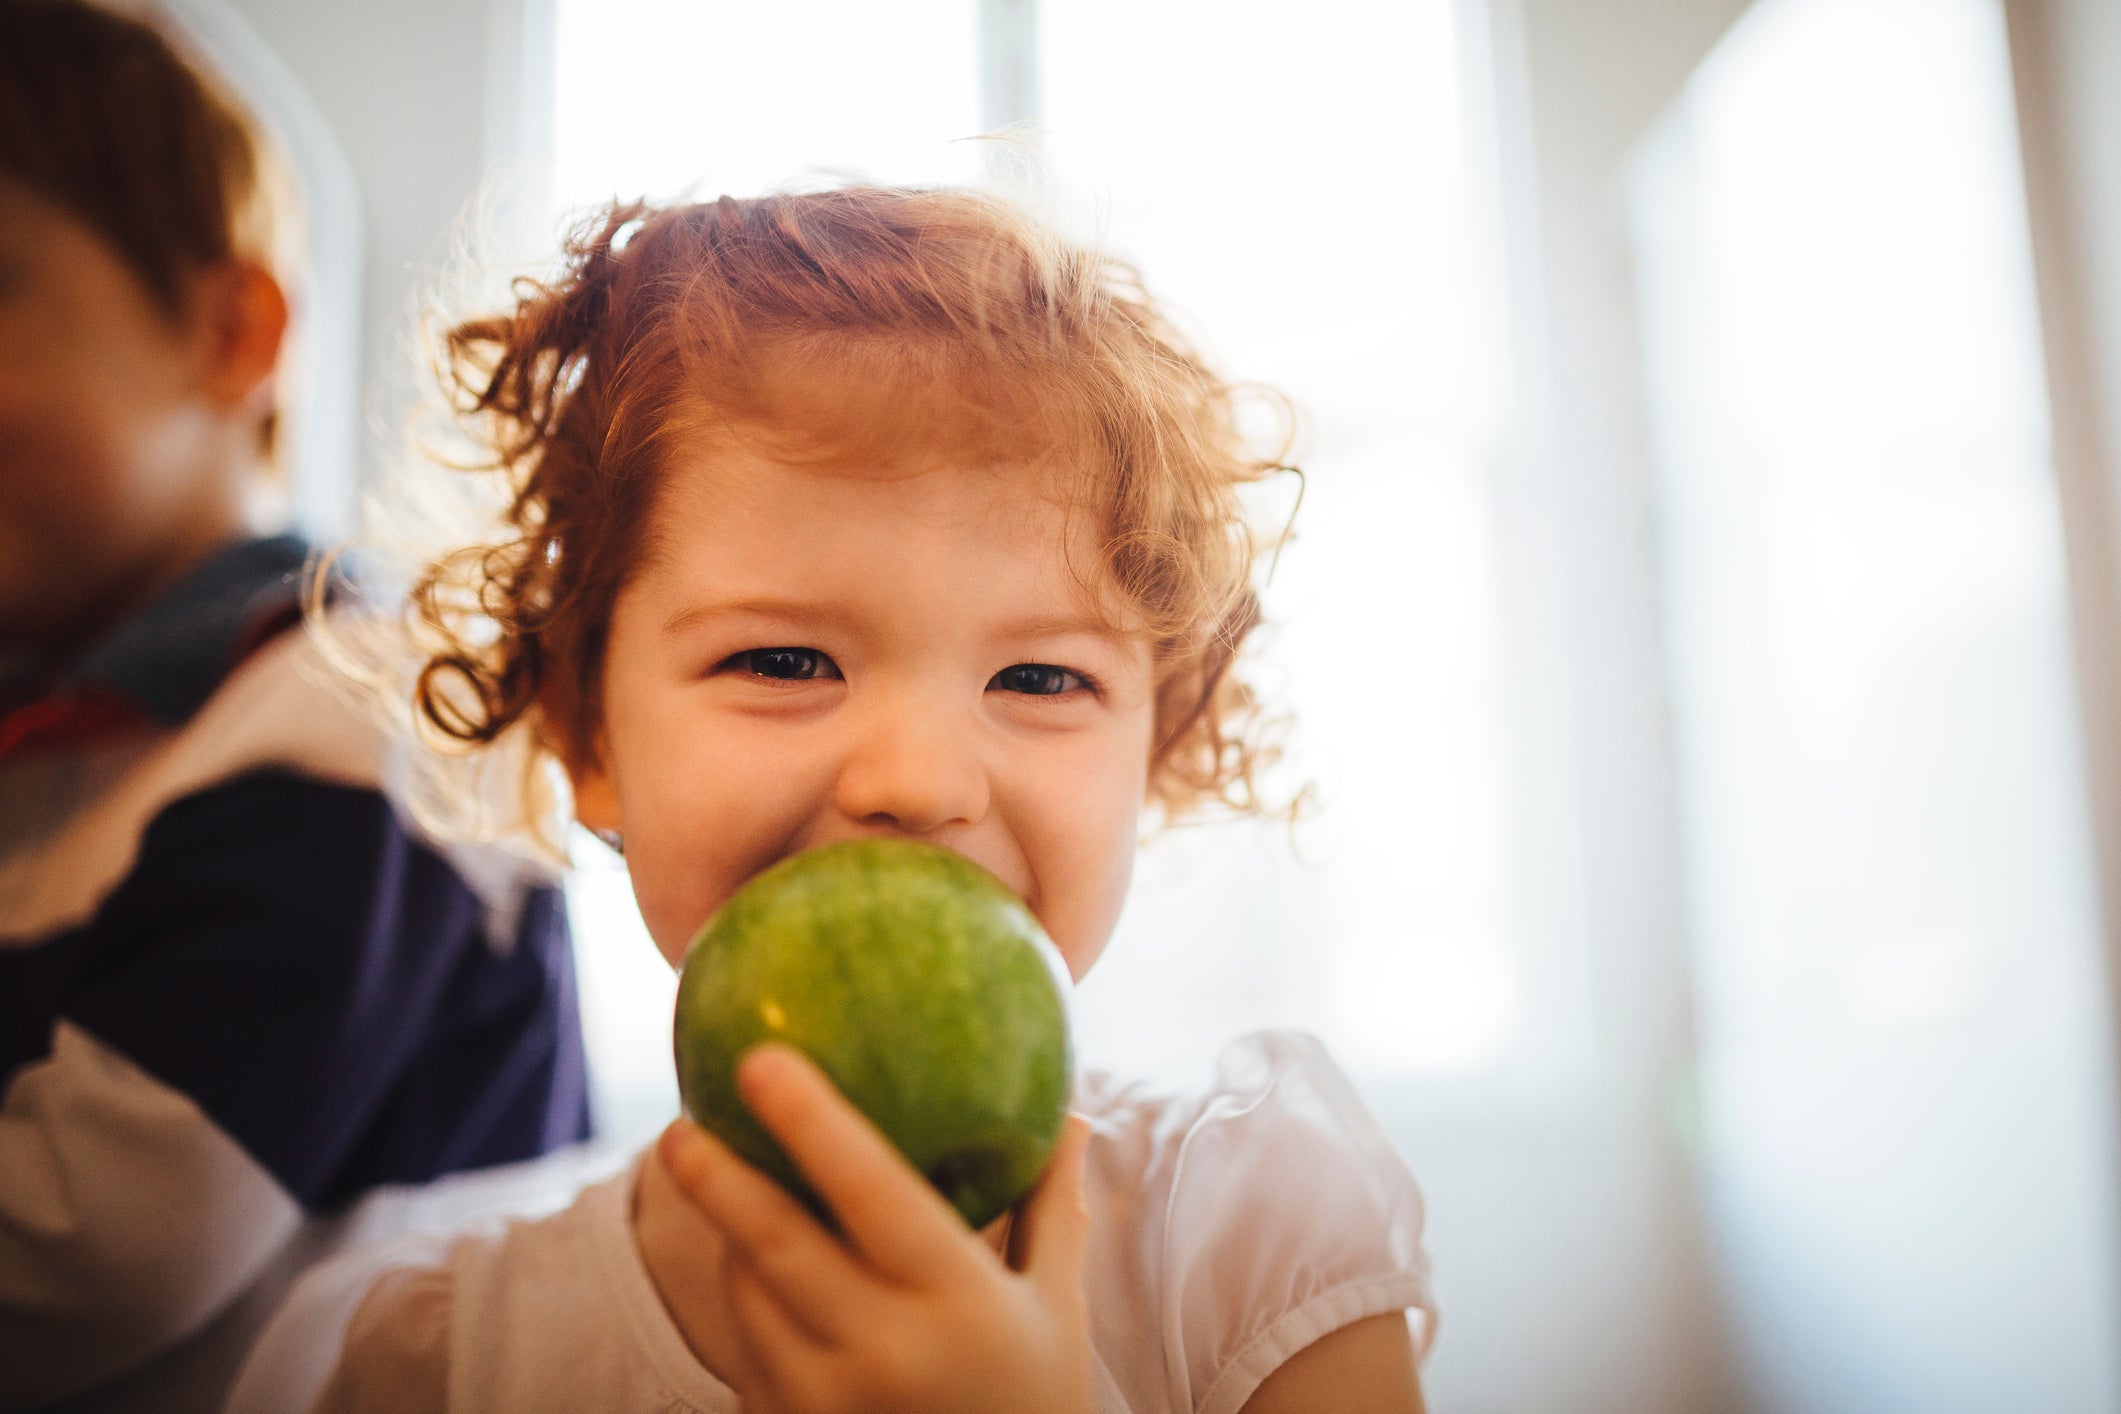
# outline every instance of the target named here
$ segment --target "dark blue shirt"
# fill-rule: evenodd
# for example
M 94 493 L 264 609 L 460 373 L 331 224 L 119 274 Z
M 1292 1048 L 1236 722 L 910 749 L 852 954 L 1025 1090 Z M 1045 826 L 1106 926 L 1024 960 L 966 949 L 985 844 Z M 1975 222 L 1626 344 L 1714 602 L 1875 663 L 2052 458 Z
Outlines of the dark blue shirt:
M 504 887 L 467 878 L 453 852 L 426 838 L 378 785 L 267 761 L 160 801 L 138 826 L 129 868 L 87 910 L 46 931 L 8 936 L 6 904 L 0 902 L 0 1081 L 8 1087 L 50 1055 L 58 1026 L 73 1025 L 194 1103 L 309 1211 L 335 1209 L 371 1187 L 530 1158 L 590 1135 L 588 1087 L 565 912 L 553 880 L 533 874 Z M 305 545 L 287 536 L 227 546 L 53 680 L 14 694 L 15 708 L 0 718 L 0 818 L 16 792 L 56 778 L 52 766 L 133 734 L 149 747 L 179 736 L 259 647 L 299 628 Z M 67 840 L 9 840 L 0 849 L 54 870 L 77 867 Z

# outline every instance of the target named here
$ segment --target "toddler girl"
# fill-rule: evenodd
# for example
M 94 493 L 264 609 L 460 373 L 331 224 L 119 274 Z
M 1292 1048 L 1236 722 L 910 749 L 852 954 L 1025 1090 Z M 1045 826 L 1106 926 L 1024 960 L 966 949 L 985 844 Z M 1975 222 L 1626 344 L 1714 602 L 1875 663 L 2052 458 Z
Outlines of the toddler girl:
M 446 336 L 458 405 L 509 489 L 501 533 L 433 563 L 411 599 L 423 660 L 414 697 L 428 727 L 482 752 L 512 747 L 565 769 L 575 818 L 622 847 L 648 931 L 674 966 L 698 927 L 746 878 L 787 855 L 848 837 L 902 834 L 963 852 L 1026 899 L 1079 979 L 1096 962 L 1120 913 L 1145 805 L 1171 818 L 1212 804 L 1254 809 L 1259 729 L 1234 660 L 1258 614 L 1237 488 L 1274 464 L 1246 451 L 1232 399 L 1124 270 L 977 193 L 854 189 L 610 212 L 571 243 L 562 275 Z M 689 1122 L 562 1213 L 363 1262 L 358 1280 L 283 1312 L 283 1342 L 335 1307 L 352 1313 L 321 1407 L 349 1409 L 1150 1410 L 1418 1409 L 1417 1363 L 1432 1324 L 1416 1187 L 1344 1079 L 1310 1039 L 1269 1033 L 1233 1045 L 1209 1094 L 1172 1098 L 1085 1075 L 1070 1130 L 1040 1187 L 1009 1221 L 975 1235 L 796 1052 L 762 1047 L 740 1072 L 747 1101 L 802 1166 L 839 1221 L 828 1229 Z

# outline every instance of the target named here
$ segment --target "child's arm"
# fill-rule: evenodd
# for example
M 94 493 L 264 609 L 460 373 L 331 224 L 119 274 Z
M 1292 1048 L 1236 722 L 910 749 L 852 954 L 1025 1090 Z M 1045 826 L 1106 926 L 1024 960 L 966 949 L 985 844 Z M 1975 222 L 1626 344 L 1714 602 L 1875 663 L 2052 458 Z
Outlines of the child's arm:
M 237 1143 L 205 1118 L 190 1097 L 157 1081 L 91 1035 L 63 1023 L 56 1028 L 51 1056 L 15 1075 L 0 1098 L 0 1408 L 27 1408 L 77 1393 L 159 1354 L 207 1325 L 265 1270 L 302 1224 L 301 1207 Z
M 31 891 L 1 887 L 0 930 L 48 944 L 0 949 L 0 1409 L 73 1397 L 185 1347 L 202 1367 L 240 1353 L 241 1324 L 220 1319 L 235 1304 L 308 1259 L 340 1209 L 369 1189 L 533 1156 L 586 1128 L 561 905 L 556 891 L 523 887 L 506 910 L 485 900 L 469 867 L 416 837 L 378 785 L 373 728 L 311 679 L 318 665 L 308 640 L 289 637 L 259 652 L 161 757 L 153 773 L 29 862 Z M 489 929 L 510 926 L 512 947 L 495 947 Z
M 745 1061 L 739 1077 L 747 1101 L 839 1218 L 844 1235 L 832 1234 L 774 1185 L 697 1127 L 681 1122 L 668 1131 L 659 1153 L 678 1185 L 729 1243 L 723 1269 L 734 1340 L 725 1345 L 725 1373 L 751 1408 L 774 1410 L 1012 1410 L 1081 1414 L 1091 1409 L 1088 1319 L 1081 1280 L 1087 1221 L 1081 1189 L 1087 1127 L 1073 1120 L 1044 1181 L 1018 1213 L 1011 1243 L 1020 1261 L 1005 1264 L 800 1054 L 768 1047 Z M 714 1359 L 712 1330 L 691 1337 L 703 1359 Z M 658 1256 L 643 1249 L 652 1273 Z
M 1347 1414 L 1424 1414 L 1412 1342 L 1404 1314 L 1395 1313 L 1370 1317 L 1331 1332 L 1298 1353 L 1269 1375 L 1243 1407 L 1243 1414 L 1301 1414 L 1329 1407 Z

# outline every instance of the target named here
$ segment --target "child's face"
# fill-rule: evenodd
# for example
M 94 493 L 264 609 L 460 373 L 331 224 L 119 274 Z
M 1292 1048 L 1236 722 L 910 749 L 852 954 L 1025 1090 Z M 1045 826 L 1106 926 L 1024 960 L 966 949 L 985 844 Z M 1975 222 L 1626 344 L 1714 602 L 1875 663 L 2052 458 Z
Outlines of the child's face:
M 783 857 L 837 840 L 874 835 L 912 836 L 958 851 L 986 867 L 1028 901 L 1079 979 L 1095 960 L 1116 921 L 1129 879 L 1151 743 L 1154 683 L 1148 645 L 1117 630 L 1070 568 L 1097 562 L 1038 472 L 1018 467 L 955 467 L 915 474 L 793 466 L 734 449 L 676 470 L 655 512 L 645 561 L 615 604 L 604 677 L 601 763 L 576 771 L 578 812 L 589 826 L 621 829 L 636 894 L 658 948 L 676 965 L 697 927 L 747 878 Z
M 0 653 L 60 654 L 206 550 L 243 529 L 243 493 L 255 439 L 252 403 L 276 356 L 284 303 L 264 312 L 245 306 L 244 278 L 204 277 L 187 318 L 173 318 L 117 250 L 84 221 L 18 187 L 0 180 Z

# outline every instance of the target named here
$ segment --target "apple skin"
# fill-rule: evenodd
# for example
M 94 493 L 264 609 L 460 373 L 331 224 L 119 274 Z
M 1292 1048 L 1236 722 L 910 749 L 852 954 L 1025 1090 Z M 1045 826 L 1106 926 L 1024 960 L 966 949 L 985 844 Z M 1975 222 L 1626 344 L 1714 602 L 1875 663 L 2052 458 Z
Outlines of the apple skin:
M 976 1230 L 1011 1209 L 1041 1175 L 1063 1130 L 1073 1071 L 1065 964 L 1033 915 L 1002 882 L 961 855 L 911 840 L 874 838 L 829 845 L 784 860 L 747 881 L 702 928 L 687 953 L 676 1002 L 675 1058 L 685 1113 L 823 1217 L 825 1209 L 779 1146 L 754 1119 L 735 1088 L 740 1058 L 763 1041 L 787 1043 L 808 1055 Z

